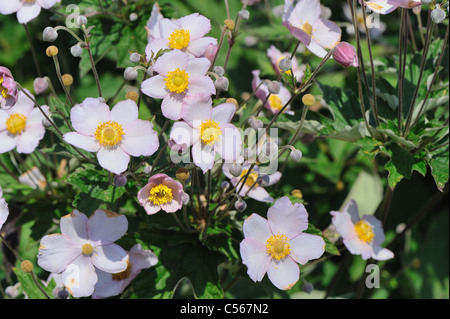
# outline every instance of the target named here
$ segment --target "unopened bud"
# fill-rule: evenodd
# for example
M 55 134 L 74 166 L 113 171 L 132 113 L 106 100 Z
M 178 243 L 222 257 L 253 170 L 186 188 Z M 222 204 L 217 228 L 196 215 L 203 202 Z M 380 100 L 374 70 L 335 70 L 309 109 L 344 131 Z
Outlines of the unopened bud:
M 128 81 L 132 81 L 136 79 L 138 76 L 138 72 L 132 67 L 127 67 L 124 72 L 124 79 Z
M 290 154 L 291 159 L 292 159 L 297 162 L 299 162 L 301 160 L 302 156 L 302 152 L 300 150 L 294 149 L 296 150 L 292 150 Z
M 262 120 L 252 117 L 249 120 L 249 124 L 251 128 L 255 129 L 262 128 L 264 124 L 263 124 Z
M 79 25 L 86 25 L 87 23 L 87 18 L 84 16 L 80 15 L 80 17 L 79 15 L 76 21 Z
M 128 99 L 132 100 L 136 102 L 137 102 L 139 98 L 139 94 L 137 92 L 133 91 L 128 91 L 126 94 L 125 98 Z
M 144 168 L 144 173 L 146 174 L 150 174 L 152 171 L 153 167 L 151 165 L 147 164 L 146 164 Z
M 190 174 L 188 170 L 186 168 L 182 167 L 182 168 L 177 169 L 176 174 L 176 178 L 182 182 L 184 182 L 189 178 Z
M 305 283 L 302 288 L 304 292 L 305 292 L 309 294 L 313 291 L 314 287 L 311 283 L 307 282 L 309 283 Z
M 140 62 L 140 55 L 138 53 L 134 52 L 130 54 L 130 61 L 134 63 L 136 63 Z
M 221 66 L 216 66 L 213 68 L 213 72 L 217 74 L 220 77 L 224 75 L 225 71 L 223 67 Z
M 231 31 L 234 31 L 235 27 L 235 22 L 233 20 L 229 19 L 225 19 L 224 23 L 227 28 Z
M 223 181 L 220 185 L 220 186 L 225 192 L 230 186 L 230 185 L 228 181 Z
M 43 32 L 43 40 L 47 42 L 51 42 L 55 41 L 58 37 L 58 34 L 56 30 L 52 27 L 46 27 Z
M 307 106 L 311 106 L 314 105 L 316 101 L 314 96 L 311 94 L 305 94 L 304 96 L 303 94 L 302 100 L 303 104 Z
M 29 260 L 23 260 L 21 263 L 21 270 L 26 273 L 30 273 L 32 272 L 34 267 L 31 261 Z
M 36 78 L 33 83 L 33 87 L 36 95 L 38 95 L 46 91 L 49 87 L 49 85 L 48 78 L 44 77 L 42 78 Z
M 439 8 L 435 8 L 437 9 L 432 10 L 431 14 L 431 18 L 434 23 L 438 24 L 442 22 L 445 19 L 446 15 L 445 11 Z
M 345 67 L 354 66 L 352 67 L 357 67 L 359 66 L 357 54 L 356 49 L 350 44 L 346 42 L 340 42 L 333 50 L 333 58 L 336 62 Z
M 239 11 L 238 13 L 241 19 L 246 20 L 250 19 L 249 18 L 249 14 L 250 15 L 249 11 L 244 9 L 244 10 Z
M 122 187 L 126 185 L 127 181 L 127 180 L 126 176 L 119 174 L 120 175 L 115 175 L 113 181 L 114 186 L 118 187 Z
M 229 85 L 229 80 L 225 77 L 219 77 L 215 82 L 214 84 L 217 90 L 222 91 L 228 91 Z
M 278 94 L 280 91 L 280 83 L 277 81 L 271 81 L 268 85 L 268 89 L 269 93 L 274 94 Z
M 57 55 L 59 51 L 57 47 L 52 45 L 53 46 L 49 46 L 46 50 L 46 55 L 49 57 L 53 57 Z
M 82 49 L 79 45 L 75 45 L 70 48 L 70 54 L 71 52 L 72 56 L 77 57 L 81 57 L 82 53 Z
M 264 174 L 260 174 L 257 179 L 256 181 L 260 186 L 265 187 L 269 186 L 270 184 L 270 179 L 269 175 Z
M 18 286 L 17 284 L 13 286 L 10 286 L 6 287 L 5 292 L 6 296 L 9 298 L 17 298 L 19 296 L 20 292 L 18 288 Z
M 283 72 L 288 72 L 292 67 L 292 63 L 290 59 L 286 57 L 286 58 L 281 59 L 279 63 L 278 64 L 279 69 Z
M 229 170 L 230 174 L 235 177 L 237 177 L 241 175 L 242 171 L 242 166 L 236 163 L 234 163 L 230 165 Z
M 301 190 L 297 189 L 295 189 L 290 193 L 295 197 L 301 199 L 303 198 L 303 192 L 302 194 Z
M 129 15 L 129 20 L 132 21 L 132 22 L 137 20 L 138 19 L 138 15 L 134 12 Z
M 182 200 L 183 205 L 187 205 L 189 203 L 190 199 L 190 198 L 189 194 L 188 194 L 184 192 L 181 197 L 181 202 Z
M 71 86 L 73 83 L 73 77 L 69 74 L 65 74 L 63 75 L 62 76 L 62 80 L 64 85 L 67 87 Z
M 69 294 L 68 290 L 64 287 L 56 287 L 52 292 L 54 297 L 57 299 L 68 299 L 70 294 Z
M 237 200 L 239 201 L 236 201 L 235 205 L 234 205 L 237 211 L 240 212 L 244 212 L 247 207 L 247 205 L 245 201 L 241 199 Z

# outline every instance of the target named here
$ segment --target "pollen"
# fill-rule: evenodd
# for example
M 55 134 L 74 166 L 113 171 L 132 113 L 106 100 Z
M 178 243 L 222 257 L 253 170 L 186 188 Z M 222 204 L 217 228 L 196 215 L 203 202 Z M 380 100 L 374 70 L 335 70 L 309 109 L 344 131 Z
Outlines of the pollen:
M 291 251 L 288 238 L 284 235 L 276 234 L 278 235 L 273 235 L 267 240 L 266 245 L 266 252 L 273 258 L 280 260 L 284 258 L 289 255 Z
M 173 31 L 169 37 L 168 39 L 169 41 L 169 47 L 173 49 L 178 49 L 180 50 L 185 48 L 189 45 L 190 41 L 190 35 L 189 30 L 183 29 L 178 29 L 174 31 Z
M 170 91 L 174 93 L 181 93 L 185 92 L 188 87 L 189 81 L 189 77 L 188 73 L 178 68 L 173 71 L 171 71 L 167 73 L 167 77 L 165 79 L 166 88 Z
M 4 88 L 2 84 L 4 81 L 3 77 L 0 77 L 0 94 L 5 98 L 9 98 L 10 96 L 7 92 L 9 91 L 5 88 Z
M 271 96 L 270 94 L 268 101 L 271 108 L 275 110 L 280 111 L 283 107 L 282 101 L 280 97 L 274 94 L 272 94 Z
M 170 203 L 173 199 L 172 189 L 171 189 L 165 185 L 161 184 L 154 187 L 150 190 L 149 201 L 158 206 L 161 205 L 165 204 Z
M 108 148 L 112 148 L 119 144 L 123 140 L 124 132 L 122 125 L 114 121 L 109 121 L 107 122 L 99 123 L 95 131 L 95 137 L 101 146 Z
M 303 24 L 301 29 L 307 34 L 310 36 L 312 35 L 313 29 L 311 25 L 307 22 Z
M 200 129 L 200 137 L 203 143 L 208 145 L 214 143 L 219 140 L 222 133 L 218 123 L 213 120 L 207 120 L 206 122 L 202 122 Z
M 355 224 L 354 227 L 355 231 L 357 235 L 360 240 L 366 243 L 371 243 L 375 235 L 373 231 L 373 227 L 368 223 L 364 220 L 361 220 Z
M 7 119 L 6 124 L 6 128 L 8 132 L 15 135 L 17 134 L 21 134 L 25 128 L 27 119 L 23 114 L 18 113 L 14 113 Z
M 82 245 L 82 251 L 83 255 L 90 255 L 92 254 L 94 249 L 93 250 L 93 246 L 89 243 L 86 243 Z
M 247 178 L 245 182 L 246 185 L 251 187 L 252 186 L 256 183 L 258 177 L 258 173 L 254 171 L 252 171 Z M 246 176 L 248 172 L 248 170 L 243 170 L 241 173 L 240 178 L 242 178 Z

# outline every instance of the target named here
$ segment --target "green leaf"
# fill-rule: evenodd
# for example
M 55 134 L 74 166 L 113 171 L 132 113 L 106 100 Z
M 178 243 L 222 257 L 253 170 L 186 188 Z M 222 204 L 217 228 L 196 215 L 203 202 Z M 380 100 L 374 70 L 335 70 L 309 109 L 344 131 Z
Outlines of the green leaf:
M 448 183 L 449 175 L 449 148 L 447 144 L 446 149 L 440 149 L 438 154 L 437 151 L 433 156 L 428 162 L 431 169 L 431 173 L 435 181 L 436 185 L 440 191 L 443 191 L 446 183 Z
M 310 234 L 319 236 L 323 238 L 325 242 L 325 251 L 333 255 L 340 255 L 339 249 L 326 237 L 322 234 L 322 231 L 318 229 L 313 225 L 310 223 L 309 222 L 308 227 L 304 232 Z
M 31 274 L 23 272 L 20 268 L 14 267 L 13 266 L 13 270 L 16 275 L 18 280 L 20 283 L 23 290 L 27 295 L 29 299 L 49 299 L 45 295 L 37 286 L 33 279 Z M 49 297 L 53 296 L 52 291 L 56 286 L 56 282 L 52 279 L 46 287 L 41 281 L 41 286 Z

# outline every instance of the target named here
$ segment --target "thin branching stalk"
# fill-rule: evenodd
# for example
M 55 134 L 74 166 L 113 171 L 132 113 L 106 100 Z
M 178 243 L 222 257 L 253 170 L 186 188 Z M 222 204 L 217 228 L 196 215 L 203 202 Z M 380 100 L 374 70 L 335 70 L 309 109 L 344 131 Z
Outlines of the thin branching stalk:
M 35 49 L 29 32 L 27 24 L 23 24 L 23 25 L 26 35 L 28 41 L 30 46 L 30 48 L 32 55 L 33 61 L 35 65 L 36 70 L 39 77 L 42 77 L 42 73 L 40 67 L 37 57 Z

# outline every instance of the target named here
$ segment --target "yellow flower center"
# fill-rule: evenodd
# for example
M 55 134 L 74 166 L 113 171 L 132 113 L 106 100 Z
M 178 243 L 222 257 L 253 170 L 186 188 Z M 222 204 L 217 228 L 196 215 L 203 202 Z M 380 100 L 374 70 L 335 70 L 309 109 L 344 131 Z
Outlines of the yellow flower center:
M 155 205 L 160 205 L 170 203 L 173 199 L 172 189 L 171 189 L 165 185 L 161 184 L 154 187 L 150 190 L 149 201 L 150 201 Z
M 99 123 L 95 131 L 95 136 L 99 143 L 104 147 L 110 148 L 115 146 L 123 140 L 124 132 L 122 125 L 114 121 L 109 121 L 107 122 Z
M 190 35 L 189 30 L 182 29 L 178 29 L 174 31 L 173 31 L 169 37 L 168 39 L 169 41 L 169 47 L 173 49 L 178 49 L 180 50 L 188 46 L 190 42 Z
M 312 31 L 313 31 L 312 25 L 306 22 L 302 26 L 302 30 L 307 34 L 310 36 L 312 35 Z
M 7 119 L 6 124 L 6 128 L 8 132 L 15 135 L 16 134 L 21 134 L 24 129 L 25 129 L 26 125 L 27 118 L 23 115 L 19 113 L 14 113 Z
M 273 235 L 267 240 L 266 245 L 266 251 L 271 257 L 276 259 L 279 260 L 284 258 L 290 254 L 290 247 L 288 238 L 284 235 L 276 234 L 278 235 Z
M 274 94 L 271 94 L 268 99 L 270 107 L 273 109 L 280 111 L 283 107 L 282 101 L 280 97 Z
M 86 243 L 82 245 L 82 253 L 85 255 L 91 255 L 93 251 L 94 250 L 92 245 L 90 243 Z
M 256 183 L 258 177 L 258 173 L 254 171 L 252 171 L 247 178 L 245 182 L 245 183 L 247 186 L 251 186 Z M 248 172 L 248 170 L 243 170 L 241 173 L 240 178 L 242 178 L 246 176 Z
M 0 77 L 0 91 L 1 95 L 5 98 L 9 98 L 10 96 L 7 92 L 9 91 L 5 88 L 4 88 L 2 84 L 4 81 L 3 77 Z
M 112 274 L 112 280 L 119 281 L 124 280 L 130 276 L 132 268 L 132 266 L 130 262 L 128 262 L 127 267 L 125 270 L 119 273 L 116 273 Z
M 383 9 L 383 6 L 373 2 L 366 2 L 367 5 L 371 8 L 375 10 L 378 10 L 379 11 Z
M 178 68 L 173 71 L 171 71 L 167 73 L 167 77 L 165 79 L 166 88 L 170 91 L 176 93 L 180 93 L 185 92 L 185 91 L 188 87 L 189 82 L 189 78 L 188 73 Z
M 355 231 L 357 235 L 360 240 L 367 243 L 371 243 L 375 235 L 373 231 L 373 228 L 370 224 L 363 220 L 358 221 L 354 226 Z
M 222 133 L 218 123 L 213 120 L 207 120 L 206 122 L 202 122 L 200 129 L 200 137 L 203 143 L 206 144 L 212 144 L 219 140 Z

